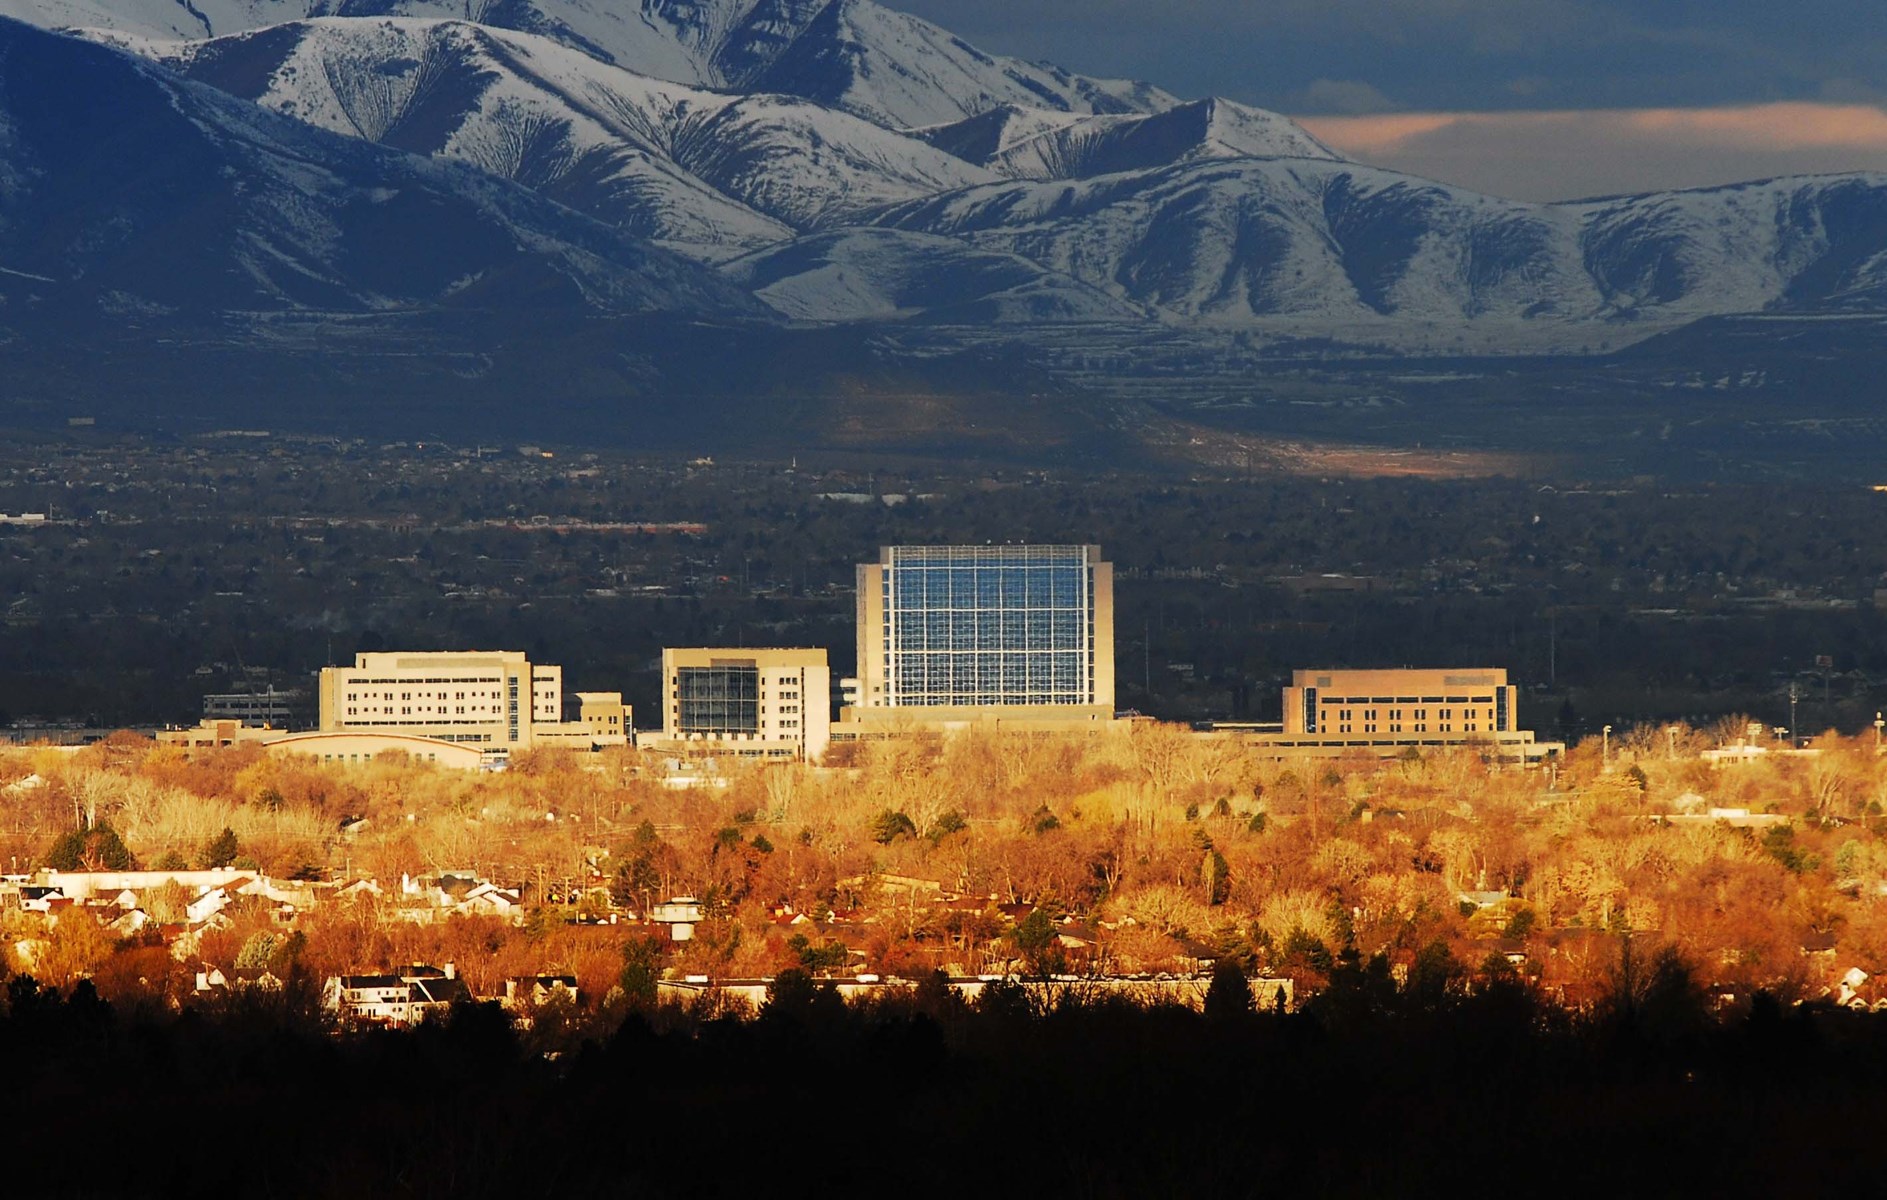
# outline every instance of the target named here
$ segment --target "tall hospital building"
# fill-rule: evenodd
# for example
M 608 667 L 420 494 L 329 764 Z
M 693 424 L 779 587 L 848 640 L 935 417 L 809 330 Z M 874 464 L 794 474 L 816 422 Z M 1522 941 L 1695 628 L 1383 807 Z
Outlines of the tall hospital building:
M 904 725 L 1078 730 L 1099 728 L 1113 720 L 1115 699 L 1112 568 L 1092 545 L 891 546 L 857 570 L 857 677 L 846 682 L 849 699 L 834 737 L 855 737 Z

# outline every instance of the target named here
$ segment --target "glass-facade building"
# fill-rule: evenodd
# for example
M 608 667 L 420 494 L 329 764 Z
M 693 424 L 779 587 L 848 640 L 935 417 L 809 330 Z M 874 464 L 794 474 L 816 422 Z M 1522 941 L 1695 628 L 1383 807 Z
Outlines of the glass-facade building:
M 1103 707 L 1111 711 L 1113 695 L 1111 566 L 1100 559 L 1098 547 L 1074 545 L 1024 545 L 1016 546 L 901 546 L 884 548 L 879 562 L 860 568 L 860 704 L 869 707 Z
M 760 671 L 753 662 L 717 662 L 707 666 L 680 667 L 676 670 L 675 705 L 678 710 L 676 724 L 681 734 L 755 734 L 759 732 Z
M 679 752 L 729 753 L 744 757 L 820 759 L 830 741 L 831 683 L 827 651 L 821 648 L 667 648 L 663 649 L 664 713 L 661 737 L 648 743 Z

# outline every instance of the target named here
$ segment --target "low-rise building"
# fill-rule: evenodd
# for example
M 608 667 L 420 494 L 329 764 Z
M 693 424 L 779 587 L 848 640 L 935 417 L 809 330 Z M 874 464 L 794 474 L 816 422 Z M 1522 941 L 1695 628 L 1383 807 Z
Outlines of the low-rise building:
M 523 652 L 510 651 L 359 653 L 352 667 L 330 666 L 321 670 L 319 692 L 319 728 L 325 732 L 401 734 L 504 750 L 525 749 L 532 744 L 533 725 L 560 723 L 562 714 L 562 669 L 554 665 L 534 665 Z
M 561 666 L 532 663 L 524 653 L 515 651 L 361 653 L 352 667 L 330 666 L 320 672 L 319 727 L 322 733 L 411 737 L 468 746 L 496 755 L 544 744 L 591 750 L 628 743 L 633 715 L 616 692 L 577 693 L 574 719 L 565 721 Z
M 633 709 L 625 704 L 621 692 L 581 692 L 575 694 L 574 712 L 566 714 L 569 719 L 556 723 L 539 723 L 533 729 L 533 744 L 543 747 L 560 747 L 588 752 L 608 747 L 629 745 L 633 734 Z
M 298 690 L 278 690 L 270 688 L 260 692 L 244 692 L 211 694 L 204 697 L 203 711 L 205 721 L 233 720 L 247 726 L 285 728 L 298 716 L 306 694 Z
M 1536 763 L 1564 752 L 1564 744 L 1537 741 L 1534 733 L 1517 727 L 1518 688 L 1509 683 L 1507 670 L 1498 668 L 1450 668 L 1446 669 L 1302 670 L 1294 672 L 1292 685 L 1284 689 L 1282 727 L 1242 734 L 1253 748 L 1285 757 L 1337 757 L 1356 753 L 1389 758 L 1413 750 L 1477 745 L 1505 762 Z
M 831 740 L 830 671 L 825 649 L 758 649 L 670 648 L 663 650 L 664 710 L 659 750 L 818 762 Z
M 485 770 L 503 761 L 502 757 L 477 745 L 390 732 L 372 733 L 338 731 L 276 735 L 262 742 L 270 755 L 313 758 L 325 764 L 356 765 L 370 762 L 384 754 L 405 754 L 411 761 L 457 770 Z
M 363 764 L 389 752 L 404 754 L 411 760 L 453 769 L 474 770 L 491 767 L 502 761 L 502 756 L 478 746 L 395 732 L 317 731 L 291 734 L 277 728 L 248 726 L 234 719 L 205 720 L 195 727 L 158 731 L 157 742 L 197 750 L 259 744 L 273 755 L 291 755 L 312 758 L 327 764 Z

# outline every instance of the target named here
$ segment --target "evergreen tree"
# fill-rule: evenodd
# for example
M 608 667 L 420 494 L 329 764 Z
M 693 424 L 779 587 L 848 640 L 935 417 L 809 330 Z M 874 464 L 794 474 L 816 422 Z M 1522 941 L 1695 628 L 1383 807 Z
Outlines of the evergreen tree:
M 201 860 L 204 867 L 210 869 L 220 869 L 228 866 L 238 857 L 239 847 L 237 835 L 230 828 L 226 827 L 205 845 L 201 854 Z

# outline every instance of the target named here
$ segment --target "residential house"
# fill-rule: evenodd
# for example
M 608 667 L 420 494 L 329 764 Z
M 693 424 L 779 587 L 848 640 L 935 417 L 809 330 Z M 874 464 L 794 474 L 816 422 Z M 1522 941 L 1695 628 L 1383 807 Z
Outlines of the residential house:
M 53 886 L 26 885 L 19 890 L 21 910 L 31 912 L 50 913 L 70 905 L 71 900 L 60 887 Z
M 674 897 L 669 902 L 652 906 L 648 917 L 652 923 L 669 925 L 671 941 L 680 942 L 693 939 L 695 926 L 704 918 L 705 908 L 695 897 Z
M 453 910 L 468 915 L 486 915 L 522 919 L 522 900 L 520 891 L 501 888 L 489 881 L 484 881 L 464 893 Z
M 501 1002 L 506 1009 L 514 1011 L 538 1008 L 552 1001 L 574 1004 L 578 1001 L 578 981 L 575 975 L 549 975 L 506 979 L 505 994 Z
M 475 998 L 465 984 L 457 978 L 454 965 L 448 962 L 443 969 L 420 965 L 410 966 L 388 974 L 332 976 L 327 980 L 323 994 L 323 1005 L 344 1023 L 351 1025 L 407 1026 L 423 1021 L 428 1014 L 448 1011 L 453 1004 L 470 1002 Z
M 265 968 L 239 968 L 227 973 L 215 966 L 206 966 L 195 973 L 195 992 L 202 996 L 217 992 L 234 993 L 252 990 L 268 992 L 280 992 L 285 985 L 279 977 Z

